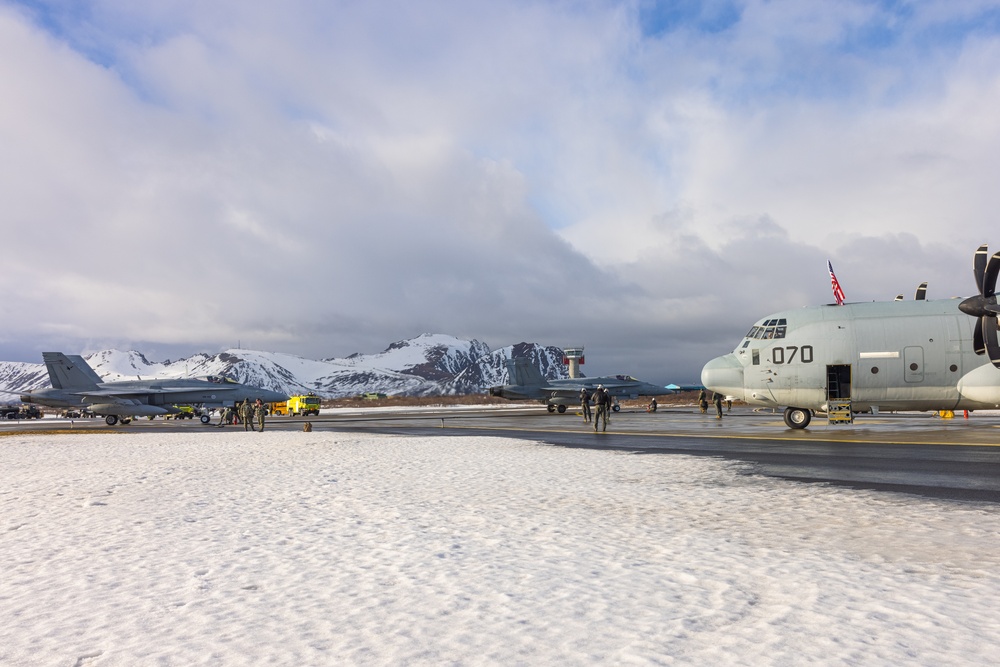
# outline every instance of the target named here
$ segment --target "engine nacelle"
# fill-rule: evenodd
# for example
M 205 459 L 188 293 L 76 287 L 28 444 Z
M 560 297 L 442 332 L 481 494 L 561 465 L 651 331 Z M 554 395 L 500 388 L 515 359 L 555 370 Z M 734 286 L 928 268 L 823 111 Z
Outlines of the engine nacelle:
M 991 364 L 987 363 L 964 375 L 959 381 L 957 387 L 959 392 L 964 399 L 1000 407 L 1000 371 Z

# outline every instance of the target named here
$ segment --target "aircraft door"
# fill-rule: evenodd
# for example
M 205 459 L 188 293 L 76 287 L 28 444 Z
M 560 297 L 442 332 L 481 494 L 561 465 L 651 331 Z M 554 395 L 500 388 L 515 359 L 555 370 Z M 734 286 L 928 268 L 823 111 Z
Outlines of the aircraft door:
M 904 373 L 904 381 L 908 383 L 916 383 L 923 382 L 924 378 L 924 351 L 922 347 L 918 346 L 906 346 L 903 351 Z
M 843 365 L 827 365 L 827 399 L 833 401 L 849 401 L 851 397 L 852 374 L 850 365 L 845 364 Z

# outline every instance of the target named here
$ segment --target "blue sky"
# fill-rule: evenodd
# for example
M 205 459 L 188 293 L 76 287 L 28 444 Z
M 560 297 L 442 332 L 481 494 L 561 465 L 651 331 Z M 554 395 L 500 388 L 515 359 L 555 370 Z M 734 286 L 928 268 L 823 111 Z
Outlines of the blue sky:
M 776 310 L 830 301 L 825 260 L 832 259 L 849 300 L 887 299 L 928 279 L 931 299 L 971 293 L 971 255 L 981 242 L 999 244 L 995 175 L 1000 172 L 1000 2 L 314 2 L 0 2 L 0 143 L 0 231 L 5 235 L 0 359 L 37 361 L 44 349 L 86 352 L 108 347 L 135 347 L 153 359 L 242 345 L 318 358 L 379 351 L 394 341 L 433 331 L 482 340 L 495 348 L 521 341 L 586 346 L 589 373 L 629 373 L 654 380 L 695 380 L 702 362 L 731 348 L 754 320 Z

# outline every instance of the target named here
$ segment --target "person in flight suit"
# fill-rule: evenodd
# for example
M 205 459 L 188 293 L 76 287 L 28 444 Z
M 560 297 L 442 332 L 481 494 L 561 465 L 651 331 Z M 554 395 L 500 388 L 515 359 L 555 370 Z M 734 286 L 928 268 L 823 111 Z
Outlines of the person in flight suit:
M 604 422 L 603 429 L 605 432 L 609 421 L 609 414 L 611 409 L 612 401 L 610 394 L 606 388 L 599 384 L 595 391 L 594 396 L 595 403 L 597 407 L 596 415 L 594 419 L 595 431 L 597 430 L 603 415 Z
M 254 407 L 254 415 L 258 424 L 261 433 L 264 429 L 264 423 L 267 410 L 261 399 L 257 398 Z
M 244 430 L 255 430 L 253 423 L 253 405 L 248 396 L 240 407 L 240 416 L 244 425 Z
M 586 387 L 582 387 L 580 394 L 580 398 L 584 421 L 586 423 L 590 423 L 592 420 L 592 413 L 590 405 L 590 394 Z

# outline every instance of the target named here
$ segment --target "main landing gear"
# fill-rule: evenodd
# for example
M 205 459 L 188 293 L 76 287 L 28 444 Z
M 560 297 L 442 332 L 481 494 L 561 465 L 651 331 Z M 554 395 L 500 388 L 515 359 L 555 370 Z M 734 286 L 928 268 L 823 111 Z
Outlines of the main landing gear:
M 108 426 L 112 426 L 116 425 L 120 420 L 123 425 L 131 422 L 131 417 L 122 417 L 119 421 L 119 417 L 116 415 L 108 415 L 105 417 L 105 421 Z
M 559 414 L 564 414 L 568 408 L 564 405 L 559 405 L 557 406 L 552 404 L 548 404 L 547 407 L 548 412 L 551 413 L 558 411 Z
M 811 411 L 807 409 L 789 407 L 784 410 L 784 422 L 789 428 L 796 429 L 803 429 L 807 427 L 811 420 Z

